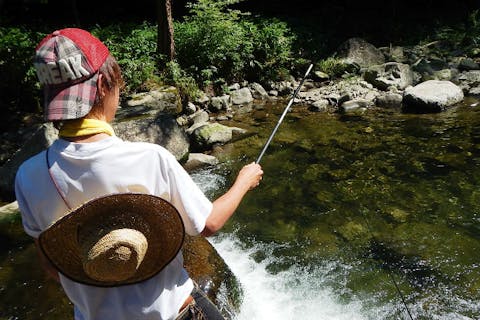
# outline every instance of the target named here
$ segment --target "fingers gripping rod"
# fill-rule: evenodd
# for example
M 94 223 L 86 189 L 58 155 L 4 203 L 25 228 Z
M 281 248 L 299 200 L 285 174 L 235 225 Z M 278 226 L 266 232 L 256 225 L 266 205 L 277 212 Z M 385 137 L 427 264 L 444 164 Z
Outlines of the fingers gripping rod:
M 293 102 L 296 96 L 300 90 L 306 78 L 310 72 L 313 67 L 313 63 L 312 65 L 311 63 L 308 69 L 300 82 L 300 83 L 294 92 L 293 95 L 288 104 L 284 110 L 279 120 L 276 125 L 267 141 L 262 150 L 256 161 L 257 165 L 260 161 L 272 140 L 275 134 L 287 113 Z

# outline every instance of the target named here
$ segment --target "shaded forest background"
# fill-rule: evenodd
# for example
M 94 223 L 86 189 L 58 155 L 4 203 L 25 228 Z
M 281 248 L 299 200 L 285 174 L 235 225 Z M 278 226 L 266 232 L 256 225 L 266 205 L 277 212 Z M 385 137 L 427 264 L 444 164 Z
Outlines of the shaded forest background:
M 234 7 L 255 15 L 274 16 L 288 21 L 293 28 L 309 28 L 323 34 L 327 34 L 338 40 L 330 42 L 333 47 L 347 38 L 357 36 L 362 37 L 378 46 L 387 45 L 391 43 L 401 45 L 424 38 L 437 28 L 464 23 L 469 13 L 480 7 L 480 0 L 437 1 L 433 0 L 371 0 L 357 1 L 347 0 L 325 1 L 297 0 L 293 1 L 281 0 L 246 0 Z M 113 0 L 101 1 L 84 0 L 80 1 L 44 0 L 0 0 L 1 25 L 36 25 L 43 31 L 47 32 L 51 29 L 73 25 L 86 28 L 95 25 L 110 24 L 116 22 L 138 22 L 145 21 L 156 22 L 156 0 L 138 0 L 134 2 L 121 3 Z M 172 0 L 174 19 L 180 19 L 188 13 L 185 0 Z
M 223 0 L 222 3 L 234 3 L 231 8 L 247 12 L 263 21 L 282 21 L 288 28 L 277 22 L 268 22 L 270 29 L 258 26 L 258 33 L 244 34 L 242 39 L 228 33 L 237 29 L 228 23 L 239 23 L 226 13 L 225 20 L 213 21 L 211 26 L 200 20 L 205 34 L 216 28 L 216 37 L 224 37 L 229 49 L 218 50 L 217 45 L 221 38 L 213 38 L 213 45 L 203 53 L 203 61 L 214 55 L 221 56 L 209 64 L 221 70 L 227 69 L 231 74 L 217 74 L 222 86 L 239 74 L 248 79 L 248 73 L 267 77 L 280 70 L 291 72 L 298 68 L 305 70 L 303 63 L 317 62 L 328 57 L 348 38 L 360 37 L 378 47 L 415 45 L 420 42 L 431 41 L 435 34 L 444 28 L 458 29 L 457 37 L 477 46 L 480 38 L 479 0 L 438 1 L 430 0 L 371 0 L 357 1 L 347 0 L 325 1 L 297 0 L 243 0 Z M 152 37 L 152 29 L 141 27 L 145 21 L 155 26 L 157 19 L 157 5 L 165 2 L 160 0 L 138 0 L 126 3 L 110 0 L 0 0 L 0 74 L 4 82 L 0 82 L 0 118 L 0 132 L 16 131 L 19 126 L 28 126 L 34 121 L 40 120 L 40 92 L 30 59 L 40 34 L 46 34 L 58 29 L 68 27 L 79 27 L 89 30 L 95 29 L 112 42 L 121 44 L 115 53 L 130 85 L 136 79 L 144 81 L 142 73 L 154 73 L 152 60 L 159 61 L 169 75 L 164 76 L 180 87 L 182 92 L 193 92 L 196 86 L 194 77 L 213 70 L 200 68 L 200 53 L 190 49 L 196 45 L 184 45 L 183 62 L 169 65 L 153 56 L 155 42 Z M 264 36 L 275 45 L 265 44 L 263 51 L 277 64 L 269 64 L 259 58 L 249 57 L 243 45 L 262 44 Z M 171 0 L 173 20 L 183 22 L 190 13 L 187 0 Z M 126 33 L 120 33 L 120 25 L 126 24 L 139 25 L 138 38 L 127 38 Z M 232 62 L 222 69 L 218 59 Z M 247 68 L 255 61 L 262 68 Z M 231 29 L 219 33 L 224 24 Z M 469 24 L 476 24 L 472 28 L 473 32 L 468 32 Z M 188 28 L 198 28 L 198 24 L 190 24 Z M 185 64 L 186 56 L 193 63 Z M 291 38 L 293 42 L 284 42 L 285 38 Z M 444 34 L 443 39 L 449 38 L 451 34 Z M 450 41 L 456 45 L 462 41 Z M 211 82 L 219 79 L 206 79 Z

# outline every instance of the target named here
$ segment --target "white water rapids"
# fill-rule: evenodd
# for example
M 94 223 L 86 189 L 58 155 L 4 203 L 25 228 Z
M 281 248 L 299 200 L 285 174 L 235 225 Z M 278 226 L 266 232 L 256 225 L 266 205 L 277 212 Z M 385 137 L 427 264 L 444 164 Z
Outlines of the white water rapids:
M 346 275 L 351 267 L 337 262 L 326 263 L 320 266 L 311 266 L 307 269 L 295 264 L 283 271 L 276 273 L 269 272 L 268 265 L 278 263 L 280 258 L 270 253 L 274 251 L 276 245 L 272 244 L 267 245 L 258 243 L 249 248 L 245 247 L 234 233 L 223 233 L 209 240 L 237 278 L 241 285 L 243 292 L 243 300 L 239 312 L 234 320 L 345 320 L 410 319 L 399 298 L 393 303 L 381 303 L 376 297 L 364 298 L 358 297 L 344 286 Z M 446 290 L 439 295 L 435 294 L 428 298 L 418 298 L 413 305 L 408 305 L 414 319 L 451 320 L 467 320 L 474 319 L 461 314 L 478 308 L 475 301 L 464 301 Z M 225 187 L 225 178 L 219 174 L 209 170 L 202 170 L 192 174 L 192 178 L 207 195 Z M 257 252 L 266 252 L 265 258 L 258 262 L 254 257 Z M 331 286 L 334 282 L 336 290 Z M 394 285 L 389 282 L 386 286 Z M 448 304 L 449 308 L 443 309 Z
M 293 267 L 286 271 L 275 274 L 270 273 L 266 268 L 273 258 L 268 258 L 260 262 L 255 261 L 251 256 L 260 248 L 243 249 L 234 234 L 223 234 L 223 235 L 209 239 L 241 284 L 243 292 L 243 299 L 239 314 L 235 319 L 242 320 L 262 320 L 266 319 L 287 320 L 300 319 L 307 320 L 311 319 L 340 320 L 383 319 L 382 310 L 370 311 L 368 316 L 363 314 L 361 302 L 357 300 L 342 304 L 331 289 L 325 285 L 323 280 L 327 280 L 332 274 L 331 269 L 338 267 L 334 265 L 320 268 L 312 273 Z M 223 186 L 225 182 L 223 177 L 207 170 L 192 174 L 194 180 L 206 194 Z

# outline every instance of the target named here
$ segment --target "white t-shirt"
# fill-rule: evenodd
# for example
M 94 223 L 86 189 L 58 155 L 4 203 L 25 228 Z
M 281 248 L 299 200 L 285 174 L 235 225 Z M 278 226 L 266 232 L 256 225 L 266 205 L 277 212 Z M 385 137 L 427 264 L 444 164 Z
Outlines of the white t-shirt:
M 163 198 L 175 206 L 181 215 L 187 234 L 196 235 L 201 232 L 212 209 L 212 204 L 170 152 L 158 145 L 139 142 L 126 142 L 114 136 L 99 141 L 90 143 L 73 143 L 60 139 L 53 143 L 49 152 L 49 161 L 54 178 L 60 189 L 65 195 L 70 207 L 75 208 L 96 197 L 108 194 L 128 192 L 152 194 Z M 182 252 L 155 277 L 137 284 L 110 288 L 103 288 L 79 284 L 60 274 L 60 280 L 65 292 L 74 305 L 75 320 L 114 320 L 173 319 L 193 288 L 193 284 L 183 266 Z M 37 239 L 40 233 L 68 212 L 68 208 L 56 189 L 48 172 L 45 150 L 28 160 L 20 166 L 16 176 L 15 189 L 25 231 Z

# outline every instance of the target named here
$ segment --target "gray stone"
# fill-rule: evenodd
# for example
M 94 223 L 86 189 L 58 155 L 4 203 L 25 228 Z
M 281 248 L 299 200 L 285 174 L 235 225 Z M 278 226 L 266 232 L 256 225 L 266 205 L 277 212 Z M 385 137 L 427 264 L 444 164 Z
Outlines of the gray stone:
M 251 92 L 250 89 L 246 88 L 241 88 L 241 89 L 234 91 L 231 92 L 232 103 L 235 105 L 242 105 L 250 103 L 253 101 L 253 97 Z
M 386 92 L 388 93 L 381 94 L 376 97 L 375 102 L 376 106 L 384 108 L 402 108 L 402 103 L 403 97 L 400 93 Z
M 146 92 L 134 94 L 128 99 L 126 103 L 127 107 L 131 107 L 144 106 L 154 109 L 160 112 L 175 114 L 181 113 L 182 109 L 182 105 L 180 96 L 177 89 L 174 87 L 167 87 L 157 90 L 153 90 L 149 92 Z
M 50 146 L 58 137 L 58 130 L 56 130 L 50 122 L 45 124 L 39 125 L 32 135 L 20 149 L 0 168 L 0 194 L 3 199 L 12 200 L 15 198 L 14 191 L 14 182 L 16 173 L 20 165 L 26 160 Z
M 268 94 L 264 88 L 263 87 L 263 86 L 258 83 L 251 83 L 250 86 L 249 85 L 253 97 L 256 99 L 264 99 L 268 98 Z
M 211 111 L 217 112 L 222 110 L 226 110 L 230 105 L 231 101 L 231 96 L 229 95 L 223 95 L 221 96 L 213 97 L 210 99 L 210 103 L 209 107 Z
M 178 124 L 176 120 L 173 116 L 165 114 L 155 118 L 139 119 L 121 122 L 112 124 L 117 136 L 127 141 L 138 142 L 148 142 L 158 144 L 164 147 L 168 150 L 175 156 L 177 160 L 181 161 L 185 160 L 188 155 L 189 149 L 189 141 L 187 136 Z
M 361 99 L 357 99 L 355 100 L 350 100 L 345 102 L 340 105 L 339 110 L 341 113 L 346 114 L 362 114 L 366 111 L 369 106 L 369 102 L 367 100 Z
M 463 91 L 460 87 L 449 81 L 431 80 L 419 84 L 414 87 L 408 87 L 404 92 L 403 104 L 409 110 L 420 112 L 437 112 L 445 110 L 446 108 L 462 101 L 464 97 Z
M 395 87 L 398 89 L 403 89 L 410 85 L 412 85 L 413 81 L 413 74 L 409 66 L 410 65 L 394 62 L 391 62 L 380 65 L 372 66 L 365 70 L 363 77 L 366 81 L 370 83 L 374 86 L 382 90 L 386 90 L 390 87 Z
M 473 59 L 469 58 L 464 58 L 460 60 L 458 67 L 458 69 L 462 71 L 479 70 L 480 68 L 480 64 L 474 61 Z
M 201 150 L 206 150 L 210 148 L 216 144 L 224 144 L 232 140 L 232 128 L 223 125 L 218 123 L 210 123 L 201 126 L 195 129 L 192 133 L 192 137 L 194 141 L 194 146 Z
M 366 41 L 360 38 L 350 38 L 340 46 L 337 51 L 337 57 L 343 59 L 347 63 L 353 63 L 357 64 L 361 67 L 368 67 L 372 65 L 376 65 L 385 63 L 385 58 L 382 52 L 374 46 Z
M 187 161 L 184 166 L 185 169 L 189 171 L 197 169 L 202 167 L 215 165 L 219 163 L 218 159 L 216 157 L 202 153 L 190 153 Z

